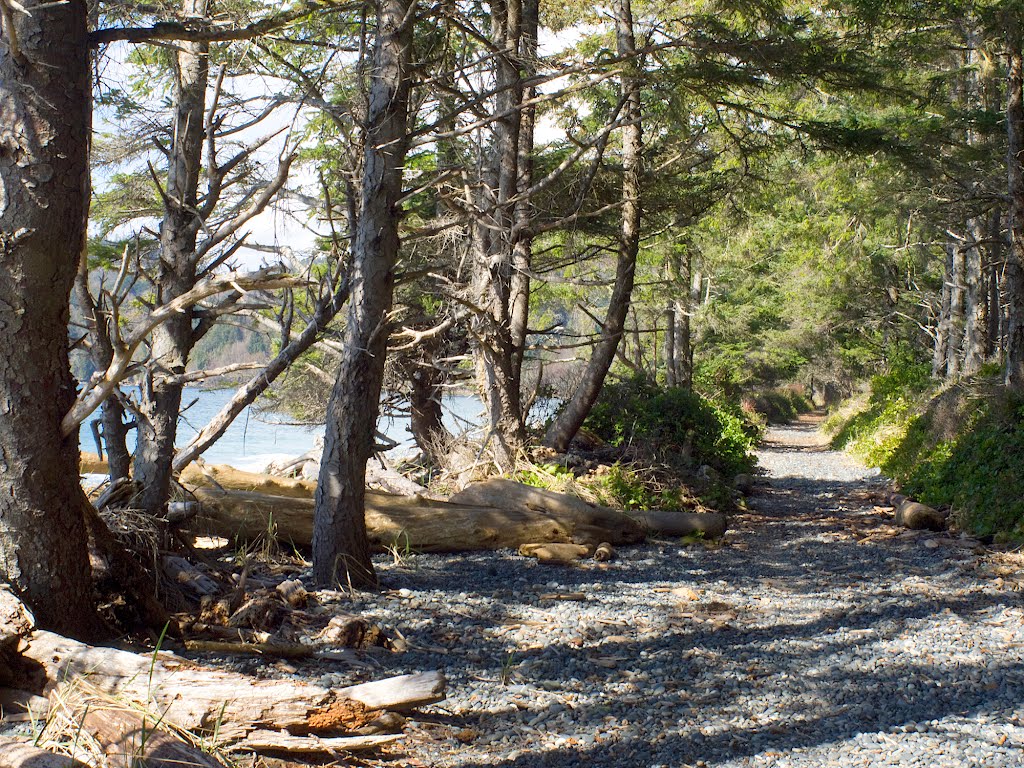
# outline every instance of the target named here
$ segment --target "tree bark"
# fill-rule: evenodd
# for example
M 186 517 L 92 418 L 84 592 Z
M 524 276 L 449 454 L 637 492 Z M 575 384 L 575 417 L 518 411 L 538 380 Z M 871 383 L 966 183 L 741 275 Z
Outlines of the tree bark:
M 624 59 L 621 89 L 625 103 L 624 114 L 626 121 L 622 131 L 622 217 L 614 286 L 602 330 L 602 337 L 597 343 L 580 382 L 572 396 L 552 423 L 545 436 L 545 443 L 557 450 L 565 450 L 582 425 L 597 399 L 622 337 L 630 303 L 639 248 L 641 212 L 640 188 L 642 136 L 641 121 L 640 83 L 630 0 L 615 0 L 614 9 L 618 55 Z
M 209 42 L 180 42 L 173 52 L 175 73 L 174 116 L 164 203 L 164 216 L 160 230 L 157 300 L 162 305 L 189 291 L 197 281 L 196 244 L 202 222 L 198 214 L 198 189 L 205 135 L 206 95 L 209 79 Z M 150 514 L 159 515 L 169 498 L 177 423 L 181 407 L 183 384 L 165 377 L 183 375 L 196 339 L 193 307 L 187 307 L 152 331 L 152 357 L 157 370 L 150 371 L 142 387 L 134 475 L 142 490 L 138 505 Z M 181 0 L 184 18 L 204 18 L 207 14 L 208 0 Z
M 965 286 L 968 243 L 959 240 L 950 246 L 952 253 L 952 271 L 950 277 L 950 301 L 948 325 L 949 329 L 949 345 L 946 363 L 946 378 L 952 380 L 960 376 L 963 360 L 963 345 L 965 321 Z
M 935 333 L 932 366 L 932 375 L 937 378 L 945 375 L 950 352 L 950 311 L 952 296 L 952 277 L 954 257 L 952 244 L 947 244 L 944 250 L 945 254 L 941 298 Z
M 401 215 L 402 170 L 408 145 L 409 71 L 412 54 L 413 0 L 378 0 L 376 37 L 369 94 L 360 208 L 353 240 L 353 278 L 342 359 L 328 407 L 324 452 L 318 481 L 313 542 L 314 580 L 324 588 L 348 583 L 355 587 L 372 587 L 377 584 L 366 531 L 364 505 L 366 463 L 373 453 L 388 340 L 388 315 L 393 301 L 394 271 L 399 249 L 398 223 Z
M 79 453 L 77 432 L 63 438 L 60 423 L 76 396 L 68 358 L 69 298 L 84 243 L 89 191 L 88 160 L 91 103 L 85 0 L 71 0 L 37 9 L 30 5 L 31 14 L 15 13 L 5 22 L 0 44 L 0 576 L 31 609 L 40 625 L 78 636 L 96 635 L 102 630 L 90 598 L 86 532 L 78 476 Z
M 1006 273 L 1006 310 L 1008 314 L 1005 360 L 1005 382 L 1013 390 L 1024 390 L 1024 56 L 1022 52 L 1022 38 L 1019 21 L 1010 19 L 1007 86 L 1008 188 L 1010 200 L 1010 247 L 1007 254 Z
M 988 283 L 985 279 L 981 243 L 986 235 L 981 217 L 974 217 L 968 221 L 965 260 L 965 290 L 963 354 L 962 373 L 967 377 L 978 373 L 985 361 L 985 338 L 987 327 L 985 316 Z

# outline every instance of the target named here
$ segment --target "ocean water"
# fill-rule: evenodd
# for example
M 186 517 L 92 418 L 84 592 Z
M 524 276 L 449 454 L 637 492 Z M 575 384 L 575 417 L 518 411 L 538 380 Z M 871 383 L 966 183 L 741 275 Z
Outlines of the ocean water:
M 259 412 L 246 408 L 235 420 L 224 434 L 202 457 L 210 464 L 227 464 L 246 471 L 262 471 L 270 461 L 299 456 L 313 448 L 316 437 L 324 435 L 324 425 L 307 426 L 293 423 L 287 414 Z M 186 445 L 232 397 L 234 390 L 205 390 L 187 387 L 183 393 L 182 414 L 179 422 L 178 443 L 182 446 Z M 474 429 L 483 422 L 483 404 L 477 396 L 451 395 L 444 399 L 444 420 L 450 430 L 458 434 Z M 416 448 L 409 430 L 409 417 L 382 417 L 377 429 L 399 444 L 387 454 L 396 458 L 413 453 Z M 96 452 L 91 432 L 87 423 L 81 431 L 81 443 L 84 450 Z M 129 449 L 134 448 L 134 431 L 129 436 Z

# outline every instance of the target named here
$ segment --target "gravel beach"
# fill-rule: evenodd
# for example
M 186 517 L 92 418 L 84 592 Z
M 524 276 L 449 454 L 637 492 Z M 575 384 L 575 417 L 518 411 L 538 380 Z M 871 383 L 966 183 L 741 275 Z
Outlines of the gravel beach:
M 449 677 L 449 699 L 415 715 L 401 745 L 359 764 L 426 766 L 723 766 L 1024 766 L 1024 615 L 1015 556 L 988 554 L 971 539 L 899 530 L 879 505 L 884 497 L 876 474 L 843 455 L 824 449 L 810 421 L 771 430 L 759 456 L 768 484 L 750 499 L 750 512 L 735 516 L 722 545 L 657 542 L 622 551 L 611 564 L 588 562 L 577 568 L 546 566 L 507 552 L 460 556 L 413 555 L 400 562 L 378 560 L 381 577 L 393 590 L 346 602 L 346 609 L 400 630 L 412 646 L 406 653 L 377 656 L 371 676 L 443 668 Z M 324 682 L 349 683 L 350 669 L 324 675 Z

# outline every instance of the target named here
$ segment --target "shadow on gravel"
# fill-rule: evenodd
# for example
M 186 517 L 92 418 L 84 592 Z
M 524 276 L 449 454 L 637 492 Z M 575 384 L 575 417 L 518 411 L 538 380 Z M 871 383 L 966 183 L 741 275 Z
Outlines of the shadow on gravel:
M 680 676 L 666 685 L 667 691 L 657 696 L 641 691 L 637 703 L 611 699 L 596 706 L 574 710 L 572 732 L 578 737 L 606 726 L 609 719 L 638 722 L 655 710 L 662 723 L 643 723 L 645 735 L 587 747 L 579 746 L 524 753 L 513 760 L 486 762 L 498 766 L 602 766 L 626 768 L 703 760 L 711 765 L 717 762 L 844 741 L 863 733 L 885 732 L 919 722 L 1010 708 L 1024 696 L 1024 663 L 950 668 L 908 658 L 897 663 L 883 660 L 883 668 L 835 669 L 822 664 L 886 636 L 898 635 L 904 622 L 949 610 L 960 612 L 981 610 L 999 601 L 994 597 L 961 600 L 917 600 L 891 611 L 862 610 L 844 618 L 751 631 L 676 631 L 655 642 L 603 643 L 600 655 L 634 658 L 642 652 L 653 658 L 688 656 Z M 594 652 L 551 645 L 535 656 L 546 661 L 538 676 L 549 686 L 558 680 L 557 669 L 577 668 L 591 658 Z M 885 621 L 890 629 L 855 642 L 827 639 L 840 625 L 848 630 L 874 627 Z M 788 639 L 819 638 L 820 646 L 812 651 L 796 649 L 781 653 L 764 647 Z M 483 733 L 504 729 L 503 716 L 465 722 Z M 628 674 L 629 663 L 624 660 L 621 671 L 598 671 L 590 682 L 597 686 Z M 526 714 L 531 719 L 546 710 L 539 692 Z M 721 728 L 721 724 L 741 718 L 747 722 L 759 718 L 774 722 Z M 769 695 L 761 699 L 761 690 L 767 686 Z
M 559 732 L 578 741 L 560 749 L 530 750 L 530 736 L 520 733 L 515 748 L 523 750 L 516 759 L 463 762 L 518 768 L 538 766 L 604 766 L 618 768 L 719 762 L 814 747 L 922 722 L 1010 708 L 1024 699 L 1024 663 L 1015 652 L 989 665 L 961 664 L 934 661 L 929 648 L 914 646 L 913 633 L 917 623 L 947 614 L 965 617 L 1002 605 L 1021 605 L 1019 593 L 950 593 L 949 589 L 965 578 L 954 548 L 926 549 L 915 536 L 895 536 L 886 519 L 872 511 L 871 486 L 863 482 L 816 481 L 805 484 L 788 479 L 750 513 L 735 518 L 741 528 L 720 547 L 689 547 L 660 541 L 625 553 L 623 559 L 603 567 L 551 568 L 517 556 L 496 553 L 491 561 L 452 558 L 444 567 L 390 571 L 390 580 L 415 591 L 476 592 L 494 597 L 478 615 L 446 612 L 444 599 L 436 609 L 410 609 L 410 615 L 429 619 L 436 628 L 425 641 L 446 649 L 446 655 L 416 652 L 382 660 L 385 665 L 437 668 L 497 682 L 512 671 L 522 691 L 523 711 L 514 714 L 432 719 L 452 727 L 469 727 L 483 735 L 508 729 L 511 720 L 523 725 L 558 707 L 557 690 L 581 680 L 598 701 L 572 711 L 573 726 Z M 680 603 L 661 637 L 630 640 L 626 624 L 579 626 L 580 648 L 564 634 L 543 647 L 519 648 L 501 631 L 527 608 L 550 608 L 554 603 L 540 599 L 544 592 L 582 592 L 586 603 L 607 600 L 605 614 L 614 618 L 615 588 L 649 589 L 661 586 L 702 588 L 723 597 L 768 589 L 808 601 L 829 599 L 813 621 L 772 624 L 747 603 L 719 625 L 693 617 L 699 602 Z M 675 677 L 659 681 L 665 691 L 638 690 L 631 696 L 600 692 L 603 686 L 629 683 L 635 667 L 648 671 L 660 664 L 670 665 Z M 636 725 L 634 737 L 586 746 L 578 738 L 627 721 Z M 924 577 L 921 594 L 893 591 L 909 577 Z M 871 645 L 894 640 L 904 650 L 886 655 Z

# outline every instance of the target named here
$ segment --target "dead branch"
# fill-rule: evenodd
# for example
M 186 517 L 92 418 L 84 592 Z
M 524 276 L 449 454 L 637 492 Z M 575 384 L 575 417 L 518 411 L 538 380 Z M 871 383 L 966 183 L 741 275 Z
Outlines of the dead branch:
M 125 340 L 114 349 L 113 359 L 105 371 L 97 373 L 92 380 L 79 394 L 75 403 L 62 420 L 62 434 L 67 437 L 102 403 L 128 374 L 135 352 L 157 326 L 179 313 L 216 294 L 231 290 L 267 290 L 304 284 L 304 280 L 284 274 L 276 266 L 249 273 L 230 273 L 207 278 L 185 293 L 171 301 L 155 309 L 146 317 L 138 321 Z

